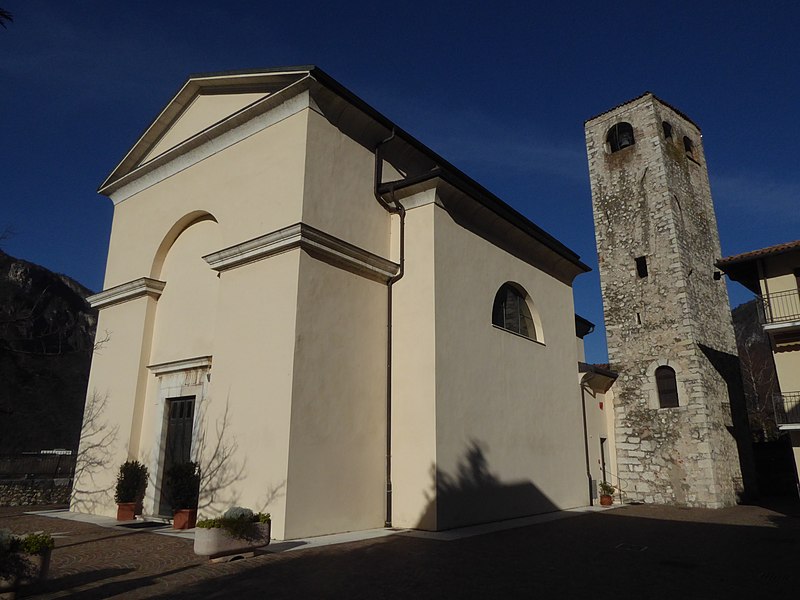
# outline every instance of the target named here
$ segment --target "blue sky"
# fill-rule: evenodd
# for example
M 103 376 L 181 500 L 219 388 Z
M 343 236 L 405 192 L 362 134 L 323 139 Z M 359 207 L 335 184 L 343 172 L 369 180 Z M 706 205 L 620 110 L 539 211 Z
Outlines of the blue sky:
M 3 246 L 7 252 L 70 275 L 94 290 L 101 290 L 112 214 L 111 202 L 96 194 L 97 187 L 191 73 L 313 63 L 580 254 L 595 271 L 579 277 L 575 285 L 576 311 L 598 324 L 597 332 L 586 339 L 589 361 L 605 361 L 605 345 L 582 121 L 649 89 L 690 116 L 702 127 L 724 256 L 800 238 L 798 127 L 800 43 L 800 4 L 792 2 L 558 2 L 404 2 L 272 3 L 240 2 L 149 2 L 0 0 L 0 5 L 14 15 L 14 22 L 0 32 L 0 162 L 4 179 L 0 195 L 0 229 L 11 226 L 16 234 Z M 734 307 L 750 297 L 735 283 L 729 287 Z

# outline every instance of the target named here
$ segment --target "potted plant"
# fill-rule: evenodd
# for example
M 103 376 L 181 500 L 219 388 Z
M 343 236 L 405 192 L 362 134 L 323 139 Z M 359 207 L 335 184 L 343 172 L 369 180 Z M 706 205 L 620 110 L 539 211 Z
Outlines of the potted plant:
M 605 481 L 599 483 L 600 501 L 601 506 L 611 506 L 613 503 L 613 496 L 615 489 L 612 485 Z
M 142 514 L 142 504 L 148 480 L 148 468 L 138 461 L 127 461 L 120 466 L 117 480 L 115 494 L 115 500 L 118 505 L 117 520 L 122 521 L 133 520 L 137 514 Z
M 51 535 L 47 533 L 34 533 L 23 536 L 13 535 L 3 529 L 0 533 L 0 597 L 9 598 L 15 598 L 15 592 L 20 585 L 33 583 L 46 578 L 49 568 L 51 553 L 55 544 Z
M 253 513 L 251 509 L 240 507 L 231 507 L 221 517 L 202 519 L 198 521 L 195 533 L 194 550 L 196 554 L 212 558 L 239 553 L 270 544 L 271 524 L 270 513 Z
M 173 529 L 189 529 L 194 528 L 196 523 L 200 481 L 200 466 L 194 462 L 174 464 L 166 473 L 168 484 L 169 495 L 174 516 L 173 523 Z

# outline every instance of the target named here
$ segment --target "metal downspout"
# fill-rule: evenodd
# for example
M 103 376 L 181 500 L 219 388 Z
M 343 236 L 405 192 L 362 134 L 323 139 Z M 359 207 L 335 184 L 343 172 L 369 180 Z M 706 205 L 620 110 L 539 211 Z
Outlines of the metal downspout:
M 382 166 L 381 147 L 396 137 L 393 129 L 391 135 L 379 143 L 375 149 L 374 195 L 379 204 L 391 214 L 397 214 L 400 220 L 399 227 L 399 257 L 400 265 L 397 274 L 390 278 L 387 283 L 387 333 L 386 428 L 386 504 L 385 527 L 392 527 L 392 461 L 391 457 L 392 439 L 392 354 L 393 342 L 392 328 L 393 304 L 393 285 L 404 276 L 405 236 L 405 209 L 400 202 L 395 199 L 393 190 L 391 194 L 391 202 L 386 202 L 379 192 L 379 187 L 382 182 Z
M 583 420 L 584 442 L 586 469 L 588 481 L 589 497 L 589 506 L 593 506 L 593 491 L 590 461 L 588 435 L 588 431 L 585 398 L 585 388 L 584 383 L 582 380 L 580 385 L 581 391 L 582 416 Z

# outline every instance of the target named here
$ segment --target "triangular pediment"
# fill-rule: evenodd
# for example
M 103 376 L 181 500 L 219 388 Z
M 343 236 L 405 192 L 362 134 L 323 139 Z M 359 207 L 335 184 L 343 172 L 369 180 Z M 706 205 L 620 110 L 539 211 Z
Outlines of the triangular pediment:
M 191 102 L 177 117 L 139 164 L 143 164 L 217 123 L 255 102 L 269 95 L 267 92 L 252 92 L 248 93 L 198 93 Z
M 184 146 L 202 134 L 307 76 L 313 67 L 294 67 L 281 69 L 201 75 L 191 77 L 143 134 L 121 162 L 101 185 L 99 192 L 104 193 L 123 178 L 140 168 L 164 156 L 174 149 Z

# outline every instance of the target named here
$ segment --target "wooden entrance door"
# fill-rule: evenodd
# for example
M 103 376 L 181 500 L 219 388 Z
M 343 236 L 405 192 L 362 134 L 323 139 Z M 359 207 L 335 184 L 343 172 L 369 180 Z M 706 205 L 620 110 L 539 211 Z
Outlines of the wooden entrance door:
M 170 489 L 166 474 L 173 465 L 191 461 L 191 450 L 195 403 L 195 396 L 187 396 L 167 399 L 167 426 L 162 473 L 161 495 L 159 505 L 159 514 L 168 517 L 172 517 L 172 509 L 170 499 Z

